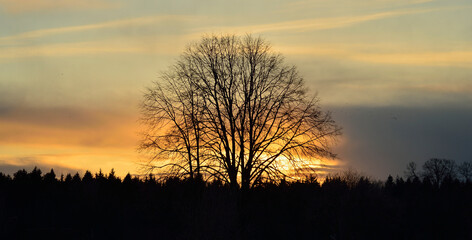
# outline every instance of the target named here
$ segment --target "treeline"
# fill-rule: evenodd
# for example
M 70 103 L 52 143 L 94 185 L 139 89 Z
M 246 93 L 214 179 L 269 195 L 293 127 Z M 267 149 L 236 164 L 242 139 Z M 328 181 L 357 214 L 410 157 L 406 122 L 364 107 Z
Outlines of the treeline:
M 83 175 L 56 176 L 53 170 L 44 174 L 37 167 L 30 172 L 22 169 L 11 176 L 0 174 L 0 235 L 6 239 L 60 238 L 69 239 L 285 239 L 472 239 L 472 184 L 470 180 L 462 177 L 454 167 L 452 174 L 442 174 L 440 178 L 431 177 L 428 166 L 417 172 L 416 165 L 409 164 L 404 177 L 389 177 L 384 181 L 376 181 L 352 171 L 330 176 L 320 181 L 315 176 L 296 182 L 280 181 L 276 183 L 264 183 L 246 192 L 236 191 L 219 181 L 207 182 L 197 178 L 191 180 L 174 178 L 158 179 L 152 175 L 139 178 L 128 175 L 121 180 L 113 171 L 108 174 L 87 172 Z M 444 159 L 427 161 L 442 164 L 447 163 Z

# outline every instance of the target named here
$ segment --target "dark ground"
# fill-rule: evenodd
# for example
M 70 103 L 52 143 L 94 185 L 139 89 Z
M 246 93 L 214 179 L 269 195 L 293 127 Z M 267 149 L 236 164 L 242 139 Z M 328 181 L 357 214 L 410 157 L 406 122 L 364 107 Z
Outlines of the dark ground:
M 105 175 L 100 173 L 93 176 L 89 173 L 84 176 L 67 176 L 58 181 L 52 172 L 43 175 L 36 169 L 29 173 L 23 170 L 19 171 L 11 178 L 2 174 L 0 178 L 0 239 L 204 239 L 472 239 L 472 183 L 451 179 L 445 181 L 440 186 L 432 184 L 428 179 L 414 179 L 408 180 L 388 178 L 386 182 L 375 182 L 363 177 L 349 180 L 341 176 L 329 178 L 321 185 L 314 179 L 296 183 L 267 184 L 252 189 L 245 193 L 233 191 L 219 182 L 207 183 L 194 180 L 169 179 L 157 182 L 153 177 L 141 180 L 127 176 L 123 181 L 111 174 Z

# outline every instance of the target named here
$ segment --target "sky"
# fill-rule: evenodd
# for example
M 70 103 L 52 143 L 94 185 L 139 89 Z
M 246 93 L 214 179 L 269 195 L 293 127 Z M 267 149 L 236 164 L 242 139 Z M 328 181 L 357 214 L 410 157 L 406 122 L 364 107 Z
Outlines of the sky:
M 457 162 L 472 161 L 472 5 L 471 0 L 322 0 L 300 1 L 264 0 L 225 1 L 221 0 L 186 1 L 140 0 L 0 0 L 0 171 L 11 174 L 21 168 L 40 167 L 44 172 L 53 167 L 58 174 L 85 170 L 109 172 L 113 167 L 117 174 L 139 173 L 145 157 L 137 152 L 141 131 L 139 105 L 145 89 L 175 62 L 188 44 L 199 40 L 204 34 L 251 34 L 263 37 L 272 45 L 272 49 L 285 57 L 286 63 L 296 65 L 310 92 L 318 94 L 323 108 L 332 112 L 334 118 L 344 131 L 334 149 L 339 159 L 326 164 L 336 164 L 338 168 L 352 168 L 372 177 L 383 179 L 389 174 L 402 176 L 408 162 L 414 161 L 420 166 L 429 158 L 449 158 Z

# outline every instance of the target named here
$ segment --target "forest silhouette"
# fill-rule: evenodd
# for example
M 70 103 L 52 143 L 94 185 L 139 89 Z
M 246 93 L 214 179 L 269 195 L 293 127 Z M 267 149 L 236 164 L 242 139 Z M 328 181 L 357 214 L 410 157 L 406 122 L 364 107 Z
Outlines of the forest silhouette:
M 431 159 L 424 164 L 423 171 L 416 170 L 415 164 L 409 164 L 405 173 L 405 178 L 388 176 L 385 181 L 374 180 L 352 171 L 331 175 L 321 181 L 314 176 L 298 181 L 284 181 L 261 183 L 245 192 L 233 189 L 220 181 L 205 182 L 200 178 L 185 179 L 169 177 L 157 178 L 152 175 L 137 177 L 129 174 L 122 179 L 116 176 L 113 170 L 108 174 L 87 172 L 83 175 L 78 174 L 56 175 L 53 170 L 44 174 L 36 167 L 30 172 L 21 169 L 11 176 L 0 173 L 0 235 L 4 239 L 60 238 L 65 239 L 287 239 L 472 239 L 472 182 L 462 174 L 462 167 L 456 167 L 448 174 L 441 175 L 441 183 L 429 176 L 431 163 L 447 164 L 451 160 Z

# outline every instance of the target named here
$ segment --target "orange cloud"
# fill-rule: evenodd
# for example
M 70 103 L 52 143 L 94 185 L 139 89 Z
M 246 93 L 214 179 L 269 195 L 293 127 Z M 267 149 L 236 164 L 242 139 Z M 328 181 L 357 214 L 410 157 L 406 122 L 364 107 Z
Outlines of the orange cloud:
M 74 146 L 113 148 L 129 147 L 135 148 L 138 142 L 137 127 L 137 117 L 125 115 L 121 113 L 108 112 L 104 112 L 96 110 L 90 110 L 67 108 L 22 108 L 18 108 L 3 110 L 0 114 L 0 144 L 41 145 Z
M 115 7 L 118 5 L 107 1 L 99 0 L 0 0 L 0 5 L 5 12 L 15 14 L 29 12 L 33 12 L 49 10 L 66 9 L 89 9 L 106 8 Z
M 136 149 L 139 142 L 137 116 L 129 115 L 123 113 L 107 112 L 96 110 L 88 110 L 73 108 L 31 108 L 19 107 L 11 108 L 5 107 L 0 109 L 0 167 L 4 166 L 9 169 L 31 168 L 35 166 L 42 167 L 44 172 L 50 168 L 58 169 L 64 172 L 91 170 L 95 172 L 101 169 L 107 173 L 113 168 L 122 177 L 128 172 L 136 173 L 138 169 L 136 162 L 140 159 Z

